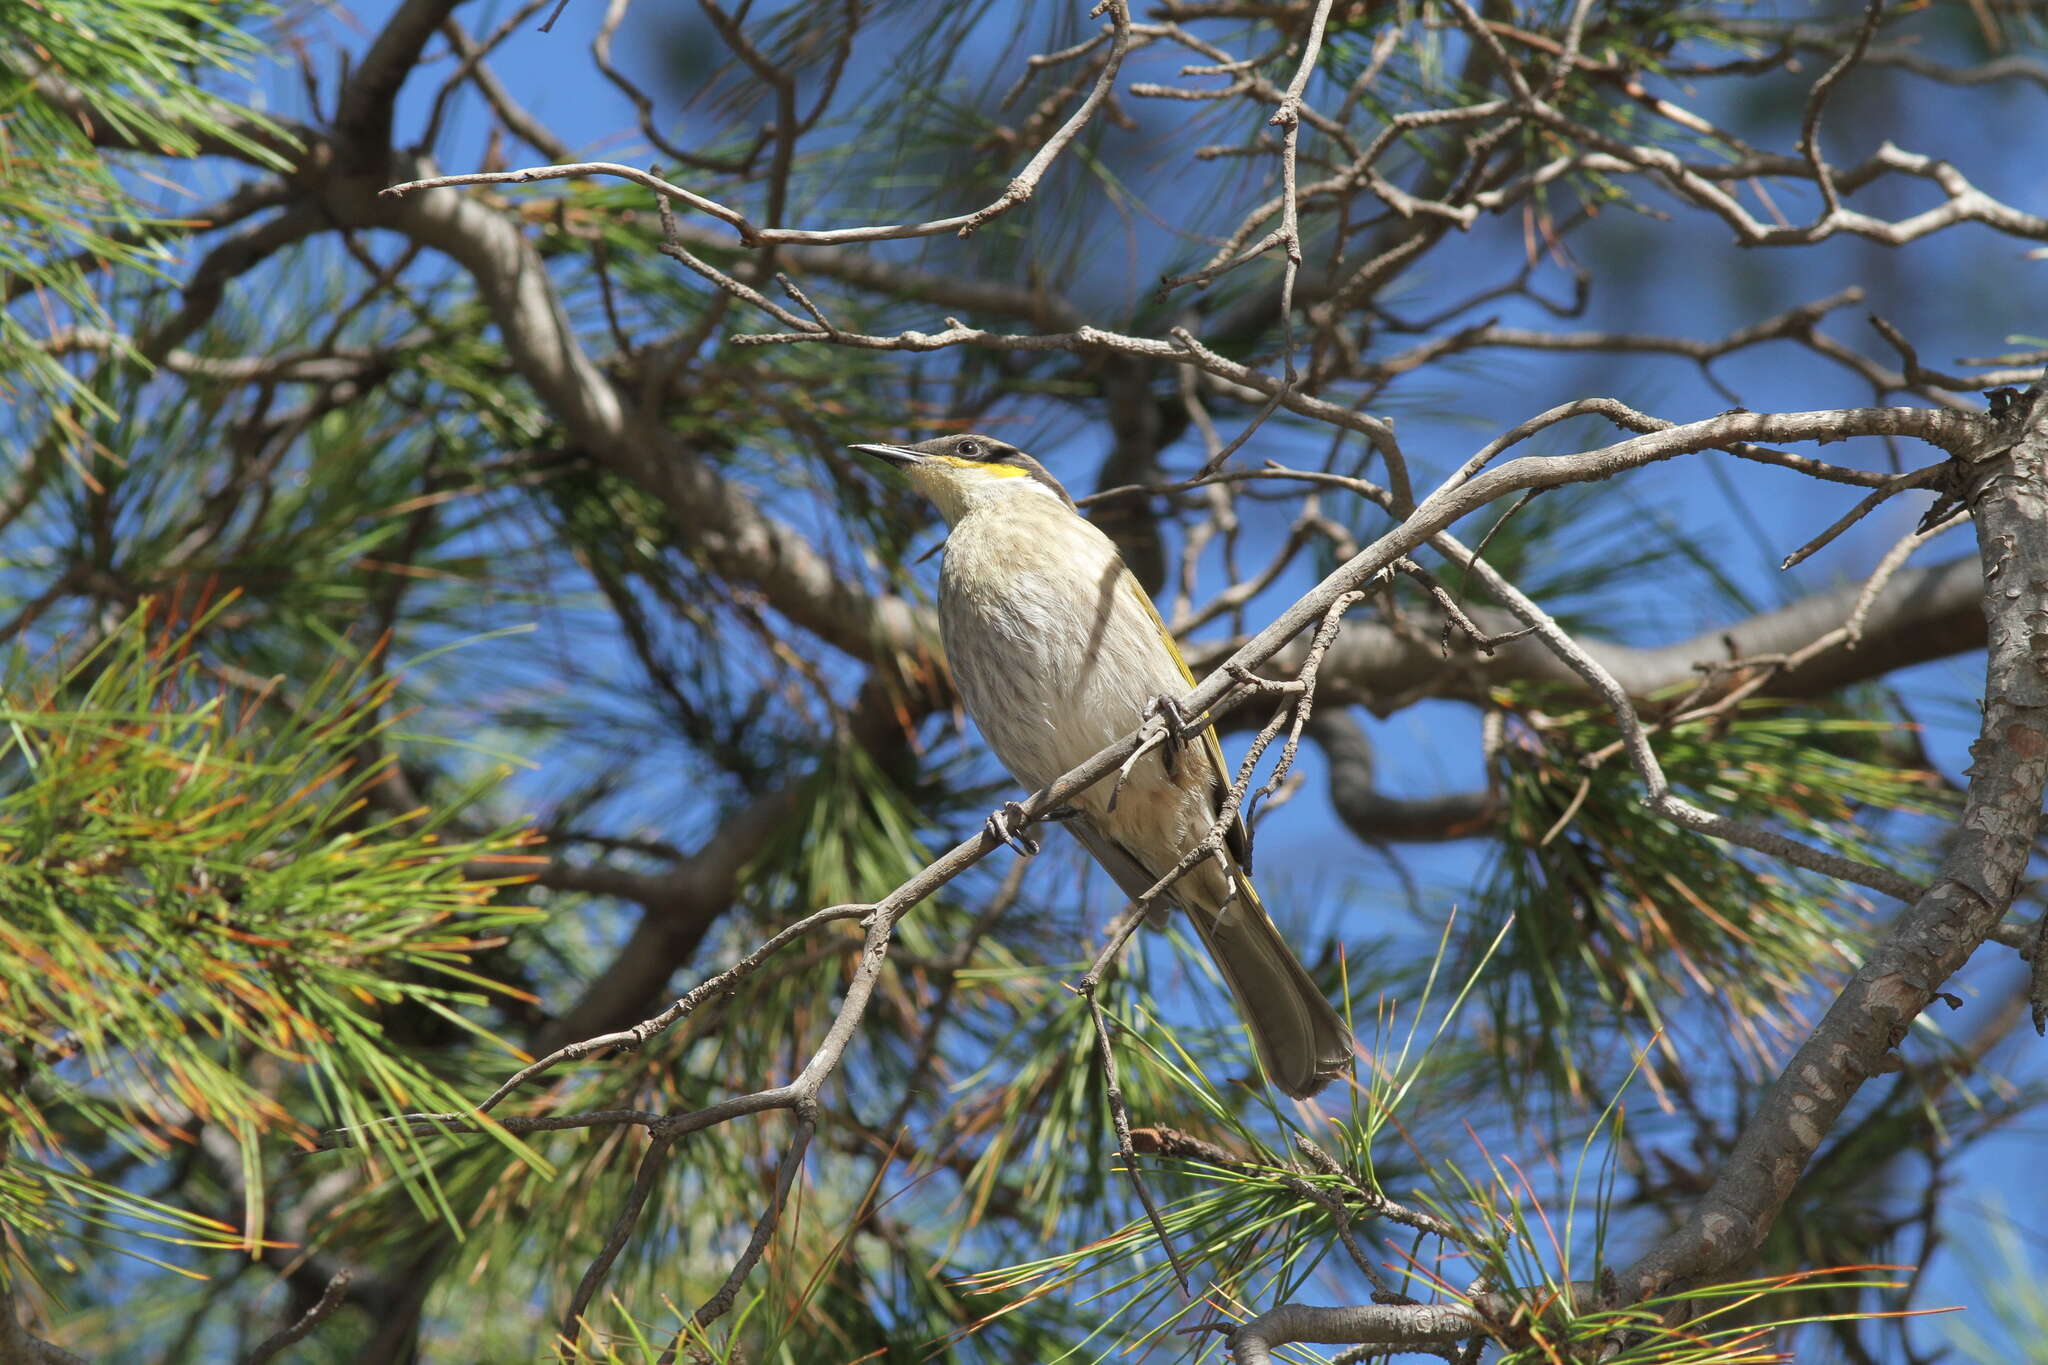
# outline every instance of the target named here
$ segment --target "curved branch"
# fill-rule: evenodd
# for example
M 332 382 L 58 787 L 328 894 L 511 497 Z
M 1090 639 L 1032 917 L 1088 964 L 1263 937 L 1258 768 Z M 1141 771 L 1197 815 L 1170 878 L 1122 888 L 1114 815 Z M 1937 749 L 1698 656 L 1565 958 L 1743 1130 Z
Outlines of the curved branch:
M 1367 843 L 1435 842 L 1473 837 L 1487 832 L 1500 812 L 1495 793 L 1480 790 L 1435 797 L 1406 799 L 1386 796 L 1376 788 L 1374 754 L 1369 740 L 1353 716 L 1340 709 L 1326 706 L 1314 712 L 1306 730 L 1317 743 L 1328 767 L 1328 796 L 1340 819 L 1358 838 Z
M 400 88 L 419 65 L 426 44 L 461 0 L 404 0 L 375 38 L 340 93 L 334 125 L 344 170 L 365 171 L 383 162 L 392 141 L 393 115 Z

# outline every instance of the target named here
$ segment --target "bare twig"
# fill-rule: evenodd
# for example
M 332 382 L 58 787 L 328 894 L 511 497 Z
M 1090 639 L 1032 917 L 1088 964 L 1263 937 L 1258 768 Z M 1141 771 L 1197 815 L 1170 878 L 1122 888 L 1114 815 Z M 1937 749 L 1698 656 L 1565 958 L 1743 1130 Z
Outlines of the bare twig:
M 582 1330 L 585 1310 L 630 1237 L 640 1214 L 662 1174 L 669 1154 L 682 1133 L 663 1130 L 653 1132 L 625 1202 L 615 1217 L 606 1242 L 589 1265 L 570 1298 L 559 1332 L 559 1341 L 565 1351 L 574 1352 Z
M 1318 0 L 1304 43 L 1301 60 L 1280 105 L 1268 122 L 1283 129 L 1282 172 L 1282 216 L 1278 239 L 1285 253 L 1280 309 L 1284 334 L 1283 351 L 1286 384 L 1290 387 L 1297 381 L 1295 362 L 1294 315 L 1294 293 L 1303 255 L 1299 224 L 1300 199 L 1297 190 L 1297 171 L 1302 95 L 1319 57 L 1332 0 Z
M 1798 146 L 1807 161 L 1824 203 L 1824 220 L 1841 213 L 1841 205 L 1832 170 L 1822 155 L 1818 145 L 1819 125 L 1823 109 L 1834 86 L 1862 57 L 1883 14 L 1883 0 L 1869 0 L 1865 16 L 1854 43 L 1816 82 L 1810 93 L 1803 114 Z
M 350 1271 L 344 1269 L 332 1276 L 317 1301 L 291 1323 L 269 1336 L 240 1358 L 240 1365 L 262 1365 L 309 1335 L 343 1303 L 352 1277 Z
M 393 184 L 381 193 L 399 197 L 431 189 L 480 184 L 519 183 L 607 174 L 636 182 L 669 199 L 723 222 L 737 233 L 743 245 L 759 247 L 786 244 L 838 244 L 924 237 L 953 232 L 963 237 L 1031 197 L 1047 170 L 1103 106 L 1130 45 L 1131 25 L 1126 0 L 1103 0 L 1096 13 L 1108 11 L 1114 30 L 1110 56 L 1088 97 L 1034 155 L 996 199 L 974 212 L 917 223 L 816 230 L 783 228 L 772 224 L 758 227 L 744 213 L 647 172 L 617 163 L 589 162 L 533 167 L 504 172 L 480 172 L 429 177 Z M 665 144 L 664 153 L 688 163 L 693 159 Z
M 1785 558 L 1779 568 L 1787 570 L 1795 567 L 1829 544 L 1891 497 L 1910 488 L 1926 486 L 1928 481 L 1945 469 L 1945 464 L 1935 464 L 1897 475 L 1878 487 L 1817 536 Z
M 1120 1083 L 1108 1018 L 1101 1006 L 1098 992 L 1102 974 L 1117 959 L 1125 945 L 1146 919 L 1146 910 L 1135 904 L 1120 917 L 1101 952 L 1075 989 L 1087 1003 L 1104 1077 L 1105 1096 L 1110 1109 L 1119 1154 L 1146 1215 L 1184 1295 L 1192 1293 L 1192 1283 L 1169 1234 L 1137 1160 L 1128 1110 Z

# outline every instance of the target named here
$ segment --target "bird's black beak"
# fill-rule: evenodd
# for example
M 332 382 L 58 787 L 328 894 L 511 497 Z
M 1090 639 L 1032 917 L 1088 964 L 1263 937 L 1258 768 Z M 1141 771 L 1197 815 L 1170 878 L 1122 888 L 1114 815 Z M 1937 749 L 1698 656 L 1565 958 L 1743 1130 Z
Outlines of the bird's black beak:
M 908 468 L 925 462 L 928 457 L 914 449 L 888 444 L 853 444 L 848 448 L 869 454 L 896 466 Z

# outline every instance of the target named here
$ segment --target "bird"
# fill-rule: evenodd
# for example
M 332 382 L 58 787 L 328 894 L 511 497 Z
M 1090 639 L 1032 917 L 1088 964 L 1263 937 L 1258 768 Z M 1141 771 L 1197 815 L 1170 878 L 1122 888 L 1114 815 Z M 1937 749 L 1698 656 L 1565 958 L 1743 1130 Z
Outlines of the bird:
M 916 444 L 865 443 L 850 447 L 897 467 L 946 520 L 938 611 L 944 653 L 965 708 L 1002 764 L 1028 790 L 1044 787 L 1157 716 L 1179 729 L 1171 700 L 1196 682 L 1156 607 L 1107 535 L 1081 514 L 1061 484 L 1039 461 L 1008 443 L 980 434 L 954 434 Z M 1229 988 L 1271 1083 L 1290 1096 L 1305 1099 L 1350 1070 L 1355 1051 L 1350 1029 L 1284 940 L 1251 883 L 1249 840 L 1240 813 L 1233 811 L 1220 849 L 1190 868 L 1163 896 L 1189 917 Z M 1126 895 L 1136 902 L 1211 831 L 1227 799 L 1228 774 L 1214 730 L 1202 730 L 1197 743 L 1145 752 L 1116 785 L 1107 779 L 1077 794 L 1063 823 Z M 997 812 L 989 828 L 1007 840 L 1015 816 Z

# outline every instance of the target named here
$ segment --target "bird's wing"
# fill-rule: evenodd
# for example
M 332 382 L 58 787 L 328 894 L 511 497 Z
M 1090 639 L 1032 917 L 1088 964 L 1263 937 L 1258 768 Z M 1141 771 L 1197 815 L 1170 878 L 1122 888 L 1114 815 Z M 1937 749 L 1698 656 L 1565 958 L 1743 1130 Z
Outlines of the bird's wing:
M 1157 630 L 1159 638 L 1190 690 L 1196 685 L 1196 679 L 1152 599 L 1143 586 L 1127 568 L 1122 572 L 1125 589 L 1141 603 Z M 1213 726 L 1202 731 L 1199 737 L 1200 751 L 1206 761 L 1211 783 L 1211 808 L 1220 813 L 1229 788 L 1228 772 L 1216 731 Z M 1225 831 L 1225 847 L 1241 869 L 1249 873 L 1251 865 L 1251 848 L 1241 811 L 1236 811 Z

